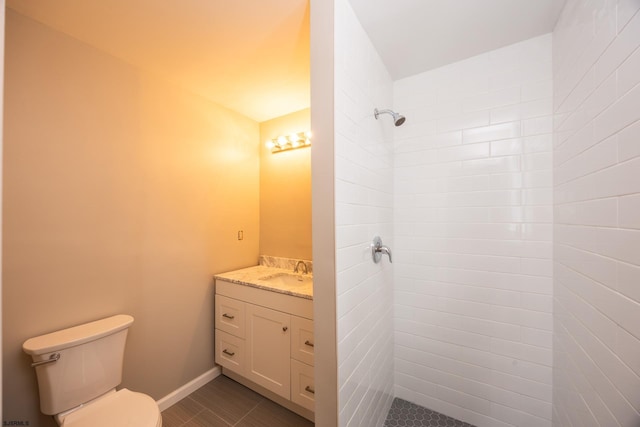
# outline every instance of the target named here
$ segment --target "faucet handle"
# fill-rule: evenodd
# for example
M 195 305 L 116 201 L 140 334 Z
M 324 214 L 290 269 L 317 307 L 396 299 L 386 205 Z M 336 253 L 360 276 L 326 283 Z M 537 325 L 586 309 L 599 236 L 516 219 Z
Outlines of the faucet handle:
M 387 246 L 383 246 L 381 238 L 379 236 L 375 236 L 371 245 L 372 256 L 374 263 L 378 263 L 383 255 L 381 254 L 386 254 L 389 258 L 390 263 L 392 263 L 392 255 L 391 251 Z
M 390 249 L 386 246 L 381 246 L 377 251 L 383 254 L 386 254 L 389 258 L 389 262 L 392 263 L 392 254 Z

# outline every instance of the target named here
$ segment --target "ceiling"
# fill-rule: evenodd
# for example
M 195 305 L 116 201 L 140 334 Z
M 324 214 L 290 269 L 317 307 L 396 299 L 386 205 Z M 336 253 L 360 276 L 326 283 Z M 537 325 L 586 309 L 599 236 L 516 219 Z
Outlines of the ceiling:
M 566 0 L 349 0 L 362 24 L 381 56 L 394 80 L 412 75 L 547 33 L 552 31 Z
M 7 0 L 8 7 L 136 66 L 162 76 L 180 86 L 260 122 L 310 106 L 310 65 L 309 0 Z M 394 80 L 418 73 L 552 31 L 565 0 L 349 0 L 369 36 L 378 50 Z
M 46 25 L 69 35 L 138 67 L 162 76 L 177 85 L 245 115 L 259 122 L 310 107 L 309 0 L 27 0 L 7 0 L 9 7 Z

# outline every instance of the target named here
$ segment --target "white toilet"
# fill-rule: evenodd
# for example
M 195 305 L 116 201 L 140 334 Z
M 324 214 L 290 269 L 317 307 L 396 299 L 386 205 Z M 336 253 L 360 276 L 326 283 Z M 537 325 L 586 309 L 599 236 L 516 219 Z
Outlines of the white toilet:
M 116 391 L 115 387 L 121 383 L 124 351 L 128 329 L 135 319 L 128 315 L 118 315 L 29 339 L 23 345 L 23 350 L 32 356 L 38 379 L 41 412 L 53 416 L 61 427 L 115 427 L 124 426 L 147 427 L 162 427 L 162 418 L 156 402 L 149 396 L 124 389 Z

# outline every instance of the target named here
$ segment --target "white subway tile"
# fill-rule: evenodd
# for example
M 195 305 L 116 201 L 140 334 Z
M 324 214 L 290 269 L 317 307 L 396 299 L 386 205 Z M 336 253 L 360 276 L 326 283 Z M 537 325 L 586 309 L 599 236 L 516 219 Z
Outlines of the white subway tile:
M 461 165 L 462 167 L 459 174 L 470 175 L 479 175 L 492 174 L 508 172 L 515 172 L 521 170 L 521 160 L 519 156 L 503 156 L 505 157 L 500 157 L 484 159 L 463 161 Z
M 525 240 L 548 241 L 551 241 L 553 233 L 553 230 L 550 224 L 544 224 L 526 223 L 521 225 L 522 238 Z
M 526 171 L 543 170 L 547 170 L 552 169 L 552 156 L 550 152 L 543 152 L 539 153 L 526 154 L 522 156 L 523 170 Z
M 520 137 L 520 122 L 509 122 L 505 123 L 468 129 L 463 131 L 463 144 L 469 144 L 479 142 L 489 141 Z
M 520 104 L 514 104 L 508 106 L 495 108 L 490 111 L 490 124 L 494 124 L 517 121 L 521 119 L 521 109 Z
M 521 134 L 524 136 L 528 136 L 546 134 L 550 134 L 553 130 L 553 117 L 550 115 L 546 116 L 542 116 L 528 119 L 522 121 L 522 129 Z
M 489 157 L 490 153 L 490 144 L 486 143 L 479 144 L 467 144 L 439 149 L 437 154 L 439 162 L 446 162 L 466 160 L 485 158 Z
M 539 223 L 537 222 L 546 223 L 553 223 L 553 208 L 550 204 L 546 206 L 523 206 L 523 221 L 528 222 Z
M 490 121 L 490 116 L 488 111 L 479 111 L 458 115 L 440 118 L 437 122 L 436 129 L 436 133 L 444 133 L 459 130 L 489 125 Z
M 598 87 L 594 90 L 586 102 L 584 108 L 584 114 L 585 120 L 592 120 L 604 111 L 608 107 L 615 102 L 618 97 L 617 94 L 617 78 L 616 74 L 613 74 L 608 78 Z
M 552 192 L 547 188 L 537 188 L 533 189 L 526 189 L 522 190 L 522 203 L 525 205 L 551 205 L 553 200 L 552 196 Z
M 489 176 L 464 176 L 462 177 L 450 177 L 439 179 L 437 187 L 440 192 L 476 191 L 489 190 Z
M 520 87 L 513 87 L 511 88 L 501 89 L 470 97 L 463 101 L 462 106 L 464 112 L 468 112 L 482 110 L 490 110 L 490 109 L 513 104 L 520 102 Z
M 521 100 L 525 102 L 545 98 L 551 98 L 553 95 L 553 81 L 550 79 L 524 85 L 521 90 Z
M 611 45 L 607 48 L 605 52 L 598 60 L 595 66 L 598 82 L 607 77 L 619 67 L 620 65 L 638 46 L 637 42 L 640 38 L 640 15 L 636 14 L 634 16 L 619 33 Z
M 618 135 L 618 154 L 620 162 L 639 156 L 640 156 L 640 119 L 630 126 L 622 130 Z
M 638 169 L 640 166 L 640 158 L 636 158 L 626 162 L 618 164 L 603 170 L 593 175 L 591 180 L 586 181 L 592 186 L 588 194 L 594 198 L 598 198 L 630 194 L 640 192 L 640 179 L 638 179 Z
M 620 358 L 630 369 L 634 371 L 636 375 L 640 375 L 640 358 L 636 355 L 640 354 L 640 340 L 623 329 L 618 328 L 616 331 L 616 345 L 615 347 L 616 353 Z
M 626 93 L 616 102 L 595 119 L 594 125 L 594 129 L 596 141 L 600 141 L 615 133 L 634 122 L 640 119 L 640 113 L 637 107 L 640 103 L 640 85 L 637 85 Z
M 513 139 L 509 139 L 491 142 L 491 157 L 502 156 L 507 156 L 521 154 L 522 152 L 522 140 L 518 138 Z
M 640 286 L 638 286 L 640 278 L 640 267 L 622 262 L 617 262 L 617 284 L 616 289 L 629 298 L 640 303 Z
M 553 112 L 552 99 L 551 97 L 535 100 L 522 103 L 520 108 L 521 114 L 522 119 L 527 119 L 544 116 L 551 116 Z
M 637 12 L 640 8 L 640 4 L 634 0 L 618 0 L 617 5 L 617 29 L 618 33 L 622 31 L 629 21 Z
M 382 62 L 347 2 L 340 1 L 336 3 L 336 40 L 343 41 L 336 44 L 336 102 L 335 145 L 336 207 L 336 282 L 338 322 L 337 328 L 339 355 L 339 390 L 340 418 L 346 425 L 366 424 L 389 408 L 393 378 L 388 374 L 379 373 L 392 371 L 391 337 L 393 333 L 391 288 L 389 284 L 390 271 L 379 265 L 375 266 L 370 262 L 369 243 L 373 230 L 389 237 L 384 240 L 393 244 L 392 227 L 394 198 L 392 140 L 393 124 L 373 119 L 373 108 L 377 105 L 392 106 L 392 82 Z M 413 153 L 396 161 L 409 163 L 418 159 L 420 164 L 430 161 L 431 152 L 420 145 L 423 139 L 435 134 L 435 119 L 409 122 L 397 131 L 415 147 Z M 426 89 L 415 102 L 416 109 L 433 107 L 435 92 Z M 382 399 L 385 403 L 376 411 L 366 411 Z M 372 353 L 367 350 L 375 345 L 387 351 Z M 369 391 L 373 386 L 388 396 L 382 398 L 380 393 Z
M 498 222 L 515 223 L 523 221 L 523 211 L 522 207 L 518 206 L 513 206 L 511 207 L 497 207 L 491 208 L 489 218 L 491 222 Z
M 552 277 L 553 269 L 551 260 L 547 259 L 529 258 L 521 260 L 521 273 L 527 275 L 533 276 Z
M 409 360 L 416 366 L 396 363 L 396 377 L 403 375 L 403 385 L 395 389 L 416 396 L 433 381 L 437 387 L 430 396 L 442 395 L 441 389 L 446 389 L 452 403 L 428 397 L 432 410 L 442 407 L 453 412 L 481 410 L 476 394 L 483 393 L 498 404 L 512 405 L 510 416 L 517 413 L 548 426 L 549 420 L 526 414 L 531 411 L 550 417 L 550 365 L 551 297 L 552 139 L 550 134 L 552 121 L 551 36 L 546 35 L 396 82 L 394 107 L 404 111 L 421 104 L 416 98 L 436 92 L 436 97 L 422 107 L 420 121 L 436 120 L 436 133 L 422 136 L 401 130 L 395 133 L 394 164 L 394 223 L 395 245 L 405 247 L 399 251 L 404 259 L 394 264 L 396 287 L 396 359 Z M 418 153 L 426 149 L 436 149 L 438 154 L 436 163 Z M 502 340 L 505 347 L 487 347 L 487 336 Z M 510 424 L 501 417 L 492 417 L 490 425 L 500 426 Z M 406 375 L 421 375 L 423 383 L 409 381 Z M 505 374 L 498 379 L 491 379 L 491 370 Z M 521 297 L 532 294 L 523 307 Z M 531 134 L 523 139 L 521 132 Z
M 515 189 L 522 188 L 523 184 L 523 178 L 521 173 L 508 173 L 504 174 L 494 174 L 489 177 L 489 187 L 492 189 Z
M 540 170 L 535 170 L 522 173 L 522 184 L 523 188 L 551 188 L 553 184 L 553 177 L 551 174 L 549 169 L 544 169 Z
M 640 193 L 628 196 L 620 197 L 618 200 L 618 223 L 621 228 L 629 228 L 640 229 Z

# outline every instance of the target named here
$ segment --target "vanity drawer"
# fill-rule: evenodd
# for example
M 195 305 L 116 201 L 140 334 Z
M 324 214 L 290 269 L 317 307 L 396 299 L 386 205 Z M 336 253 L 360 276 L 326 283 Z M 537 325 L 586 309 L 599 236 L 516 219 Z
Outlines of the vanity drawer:
M 215 362 L 222 366 L 231 370 L 239 374 L 244 374 L 245 370 L 245 341 L 239 338 L 220 330 L 216 329 L 215 332 Z
M 292 359 L 291 362 L 291 401 L 311 411 L 314 411 L 315 394 L 314 372 L 314 368 L 311 366 Z
M 291 326 L 292 330 L 291 337 L 291 357 L 308 365 L 314 366 L 314 342 L 313 321 L 295 316 L 291 316 Z
M 241 301 L 230 298 L 220 295 L 215 295 L 215 328 L 240 338 L 245 338 L 245 303 Z

